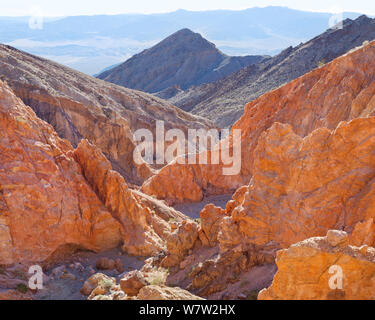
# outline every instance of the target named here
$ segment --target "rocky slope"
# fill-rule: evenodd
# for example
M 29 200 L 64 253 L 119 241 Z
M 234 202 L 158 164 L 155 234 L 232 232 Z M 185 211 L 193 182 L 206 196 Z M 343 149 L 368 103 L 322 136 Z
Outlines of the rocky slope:
M 0 264 L 10 264 L 17 261 L 35 261 L 44 260 L 57 250 L 69 250 L 69 244 L 93 250 L 109 249 L 120 244 L 121 238 L 119 224 L 108 211 L 87 183 L 81 172 L 80 166 L 75 162 L 69 142 L 58 137 L 51 126 L 36 117 L 35 113 L 18 99 L 7 86 L 1 83 L 0 104 L 0 122 L 1 130 L 0 147 L 1 151 L 0 160 L 0 219 L 1 223 L 0 244 Z
M 232 213 L 233 222 L 252 244 L 265 245 L 271 242 L 283 248 L 309 237 L 322 236 L 327 232 L 327 228 L 343 230 L 352 232 L 357 222 L 374 218 L 372 211 L 373 183 L 375 175 L 373 152 L 375 145 L 375 117 L 355 119 L 348 123 L 342 121 L 334 131 L 323 128 L 319 128 L 303 139 L 294 133 L 290 125 L 275 124 L 260 137 L 255 152 L 253 176 L 243 202 Z
M 341 121 L 349 121 L 356 118 L 373 116 L 375 109 L 373 97 L 375 93 L 373 63 L 375 56 L 375 42 L 372 42 L 341 57 L 322 67 L 318 68 L 280 88 L 264 95 L 248 104 L 241 119 L 232 128 L 241 130 L 242 138 L 242 161 L 241 174 L 234 176 L 223 176 L 222 169 L 224 165 L 181 165 L 174 163 L 165 167 L 155 176 L 146 181 L 143 186 L 144 192 L 172 202 L 201 201 L 203 196 L 209 194 L 228 193 L 243 185 L 248 184 L 254 173 L 254 151 L 258 143 L 259 137 L 276 122 L 287 124 L 299 137 L 305 137 L 318 128 L 324 127 L 332 130 L 336 128 Z M 184 188 L 179 187 L 178 182 L 184 180 L 186 184 Z M 174 180 L 167 180 L 167 176 L 173 176 Z M 285 133 L 277 132 L 281 137 Z M 321 130 L 321 135 L 325 132 Z
M 239 119 L 243 112 L 243 106 L 267 92 L 277 88 L 305 74 L 313 69 L 334 59 L 361 45 L 365 41 L 375 40 L 375 20 L 362 16 L 353 21 L 349 19 L 344 21 L 343 29 L 330 29 L 319 36 L 294 48 L 290 47 L 278 55 L 272 58 L 245 68 L 217 82 L 195 87 L 185 91 L 176 91 L 169 101 L 185 110 L 212 120 L 219 126 L 224 127 L 231 126 Z
M 147 272 L 149 266 L 167 268 L 171 272 L 166 280 L 167 284 L 187 289 L 193 293 L 206 298 L 247 298 L 263 286 L 268 287 L 275 271 L 274 264 L 276 252 L 311 237 L 324 237 L 330 229 L 347 232 L 344 248 L 331 231 L 326 239 L 295 246 L 278 259 L 279 272 L 271 288 L 262 294 L 260 298 L 275 299 L 317 299 L 342 298 L 343 292 L 333 292 L 328 286 L 326 265 L 339 260 L 347 275 L 346 281 L 359 283 L 344 293 L 346 299 L 372 299 L 371 286 L 359 287 L 372 279 L 373 259 L 373 249 L 346 247 L 348 243 L 359 246 L 374 246 L 374 190 L 375 169 L 374 165 L 375 135 L 374 99 L 375 93 L 373 66 L 375 55 L 375 41 L 349 53 L 277 90 L 263 96 L 247 105 L 244 116 L 234 127 L 242 128 L 243 144 L 246 149 L 243 163 L 252 174 L 248 184 L 238 189 L 224 210 L 208 204 L 201 213 L 201 223 L 198 227 L 181 224 L 167 240 L 167 252 L 148 261 L 142 272 Z M 185 168 L 173 164 L 161 170 L 164 175 L 167 171 L 176 181 L 180 175 L 195 173 L 193 187 L 202 190 L 197 183 L 198 174 L 205 170 L 203 166 Z M 144 191 L 157 182 L 159 190 L 163 188 L 164 176 L 157 175 L 144 184 Z M 173 185 L 169 184 L 171 201 L 191 199 L 183 196 L 183 190 L 179 189 L 179 198 L 173 198 L 176 194 Z M 309 275 L 320 280 L 312 285 Z M 310 266 L 308 276 L 302 273 Z
M 277 257 L 278 270 L 271 287 L 261 292 L 259 296 L 259 300 L 374 300 L 375 249 L 369 246 L 357 247 L 349 246 L 349 239 L 346 233 L 335 231 L 329 231 L 326 237 L 322 238 L 312 238 L 304 241 L 292 246 L 288 249 L 278 252 Z M 336 279 L 333 276 L 342 274 L 342 280 Z M 343 287 L 334 289 L 340 282 Z M 337 267 L 341 268 L 340 273 L 338 273 Z M 331 282 L 334 286 L 331 288 L 330 284 Z
M 374 190 L 375 169 L 374 165 L 375 135 L 375 117 L 353 119 L 349 122 L 341 122 L 337 128 L 331 131 L 324 128 L 319 128 L 303 139 L 292 131 L 290 125 L 276 123 L 260 137 L 255 154 L 253 177 L 249 185 L 239 188 L 224 210 L 208 204 L 202 211 L 200 225 L 182 223 L 167 239 L 166 253 L 148 261 L 142 272 L 146 272 L 150 266 L 169 269 L 170 273 L 166 280 L 167 284 L 184 288 L 202 297 L 219 299 L 248 297 L 253 291 L 268 287 L 275 271 L 274 262 L 277 251 L 310 237 L 324 236 L 332 229 L 343 230 L 349 234 L 348 241 L 357 246 L 374 245 Z M 293 270 L 288 259 L 279 271 L 283 280 L 275 279 L 278 292 L 274 297 L 297 298 L 309 297 L 308 293 L 294 285 L 292 276 L 301 283 L 303 276 L 298 269 L 310 257 L 301 252 L 301 263 L 297 262 Z M 326 264 L 319 264 L 322 258 L 314 255 L 311 263 L 315 263 L 314 277 L 324 272 Z M 364 265 L 357 268 L 354 260 L 352 275 L 350 281 L 369 279 L 361 276 Z M 348 294 L 347 299 L 371 297 L 366 289 L 361 293 L 354 290 Z M 312 288 L 312 292 L 317 295 L 309 298 L 327 298 L 324 294 Z M 327 263 L 341 257 L 341 253 L 330 257 Z M 282 293 L 285 284 L 290 292 Z M 306 288 L 310 283 L 306 279 Z M 296 256 L 293 252 L 291 259 Z
M 133 160 L 134 143 L 133 138 L 134 131 L 141 128 L 155 130 L 155 120 L 164 120 L 166 128 L 179 128 L 185 131 L 189 128 L 205 128 L 210 125 L 207 121 L 188 114 L 162 100 L 147 94 L 119 87 L 80 73 L 47 60 L 30 55 L 7 46 L 0 45 L 0 78 L 8 83 L 16 95 L 22 99 L 26 105 L 32 107 L 38 116 L 52 125 L 61 138 L 68 139 L 75 148 L 83 137 L 101 149 L 111 162 L 114 168 L 122 174 L 130 183 L 141 184 L 143 180 L 152 175 L 152 169 L 146 164 L 136 165 Z
M 214 45 L 206 40 L 199 34 L 195 33 L 188 29 L 182 29 L 167 38 L 155 46 L 140 53 L 118 66 L 99 75 L 98 78 L 129 88 L 140 90 L 147 92 L 154 93 L 161 91 L 158 95 L 163 98 L 166 98 L 178 91 L 178 87 L 184 90 L 193 85 L 198 85 L 211 82 L 216 81 L 251 64 L 257 63 L 267 58 L 264 56 L 255 56 L 233 57 L 228 56 L 219 51 Z
M 0 265 L 7 265 L 17 262 L 35 262 L 56 261 L 78 249 L 97 251 L 107 250 L 123 244 L 123 251 L 133 255 L 144 256 L 153 255 L 166 248 L 166 239 L 172 231 L 171 221 L 180 221 L 188 219 L 180 213 L 137 191 L 130 190 L 122 176 L 113 170 L 108 161 L 97 147 L 83 140 L 75 151 L 68 141 L 60 139 L 52 127 L 41 119 L 14 94 L 6 84 L 0 82 L 0 166 Z

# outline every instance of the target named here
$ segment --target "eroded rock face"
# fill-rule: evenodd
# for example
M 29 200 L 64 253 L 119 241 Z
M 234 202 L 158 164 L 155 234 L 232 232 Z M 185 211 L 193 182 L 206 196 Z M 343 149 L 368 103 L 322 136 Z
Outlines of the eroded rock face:
M 100 251 L 114 248 L 122 244 L 124 251 L 132 255 L 143 256 L 153 255 L 166 248 L 166 240 L 172 232 L 170 220 L 178 222 L 187 218 L 163 203 L 139 192 L 130 189 L 122 176 L 116 172 L 100 150 L 86 140 L 82 140 L 75 151 L 68 141 L 59 138 L 51 126 L 37 117 L 35 113 L 13 94 L 9 87 L 1 83 L 0 88 L 0 129 L 2 133 L 0 141 L 0 264 L 12 264 L 13 262 L 59 260 L 73 251 L 80 249 Z M 117 263 L 113 261 L 114 268 Z
M 368 117 L 374 115 L 375 107 L 374 101 L 375 89 L 373 62 L 375 58 L 375 41 L 367 45 L 336 59 L 323 67 L 316 69 L 280 88 L 264 95 L 248 104 L 241 119 L 234 125 L 233 129 L 240 129 L 242 133 L 242 160 L 241 173 L 236 176 L 222 176 L 222 165 L 182 165 L 174 163 L 165 167 L 157 174 L 144 183 L 143 190 L 147 193 L 172 202 L 201 201 L 203 195 L 228 193 L 244 185 L 248 185 L 254 173 L 254 151 L 257 146 L 259 137 L 276 122 L 290 124 L 292 130 L 301 137 L 305 137 L 317 129 L 323 127 L 334 131 L 341 121 L 349 121 L 359 117 Z M 183 189 L 180 181 L 184 181 Z M 173 177 L 173 179 L 166 179 L 166 177 Z
M 201 229 L 199 235 L 201 242 L 205 245 L 213 247 L 218 244 L 218 234 L 220 230 L 220 227 L 222 220 L 225 216 L 226 211 L 219 207 L 216 207 L 212 204 L 207 206 L 200 212 L 201 225 Z
M 68 141 L 60 139 L 51 126 L 36 117 L 35 113 L 13 94 L 9 87 L 0 82 L 0 129 L 1 133 L 0 142 L 0 264 L 11 264 L 17 261 L 43 261 L 56 251 L 62 251 L 69 247 L 84 248 L 96 251 L 108 249 L 118 246 L 121 242 L 120 225 L 112 216 L 91 188 L 81 173 L 81 169 L 73 157 L 73 149 Z
M 174 232 L 170 234 L 166 241 L 167 256 L 162 262 L 162 267 L 167 268 L 178 265 L 182 260 L 194 247 L 198 239 L 199 233 L 199 228 L 196 222 L 190 221 L 183 221 Z
M 294 133 L 290 125 L 276 123 L 261 136 L 254 154 L 254 175 L 249 186 L 239 189 L 228 204 L 225 210 L 208 205 L 201 213 L 201 227 L 199 231 L 199 239 L 204 248 L 214 245 L 215 253 L 207 256 L 203 255 L 199 245 L 193 246 L 193 251 L 173 260 L 170 255 L 165 258 L 170 260 L 173 273 L 170 277 L 176 285 L 186 284 L 186 289 L 205 297 L 227 290 L 229 284 L 239 282 L 246 273 L 259 266 L 272 265 L 277 250 L 288 247 L 292 244 L 307 238 L 326 235 L 328 230 L 333 229 L 344 230 L 351 234 L 349 242 L 359 245 L 367 244 L 372 245 L 374 240 L 373 223 L 373 184 L 375 176 L 374 156 L 375 142 L 375 117 L 355 119 L 349 122 L 343 122 L 333 131 L 320 128 L 303 138 Z M 332 246 L 348 246 L 349 240 L 344 231 L 332 231 L 328 233 L 327 240 Z
M 0 45 L 0 79 L 6 80 L 16 95 L 35 111 L 38 117 L 50 123 L 55 129 L 59 136 L 70 141 L 73 147 L 77 147 L 83 138 L 96 145 L 106 156 L 111 162 L 114 168 L 126 178 L 129 183 L 140 184 L 154 173 L 146 163 L 139 165 L 134 162 L 133 153 L 135 146 L 132 134 L 138 129 L 148 129 L 155 132 L 155 120 L 164 120 L 166 129 L 172 128 L 180 129 L 186 132 L 188 128 L 197 129 L 211 126 L 208 121 L 189 114 L 156 97 L 140 92 L 116 86 L 83 74 L 44 59 L 33 56 L 8 46 Z
M 270 288 L 262 291 L 259 295 L 258 300 L 371 300 L 375 299 L 375 283 L 374 279 L 375 269 L 375 248 L 364 246 L 360 248 L 347 245 L 349 239 L 346 233 L 346 240 L 343 245 L 332 245 L 329 240 L 329 237 L 317 238 L 312 238 L 296 244 L 285 250 L 279 251 L 277 255 L 277 259 L 278 271 Z M 341 268 L 342 272 L 342 288 L 339 287 L 341 281 L 331 277 L 340 276 L 337 267 Z
M 363 245 L 367 245 L 373 247 L 375 247 L 375 226 L 374 219 L 372 218 L 365 221 L 361 222 L 360 222 L 356 225 L 350 237 L 350 244 L 359 247 Z
M 110 163 L 99 149 L 86 140 L 82 140 L 78 147 L 74 152 L 75 159 L 80 164 L 84 176 L 98 196 L 112 214 L 115 219 L 120 223 L 123 242 L 123 250 L 131 255 L 144 256 L 148 256 L 156 254 L 165 248 L 165 241 L 171 233 L 170 219 L 181 219 L 182 215 L 171 209 L 159 216 L 157 207 L 163 205 L 154 200 L 154 205 L 151 207 L 151 200 L 143 197 L 141 193 L 132 191 L 128 186 L 123 177 L 117 172 L 113 171 Z
M 355 119 L 348 123 L 343 122 L 333 131 L 322 128 L 316 130 L 304 139 L 294 133 L 291 126 L 276 123 L 260 137 L 254 159 L 254 175 L 241 205 L 234 209 L 229 222 L 233 224 L 248 242 L 261 246 L 272 243 L 281 248 L 285 248 L 294 243 L 313 236 L 324 236 L 329 229 L 344 230 L 351 233 L 358 222 L 374 218 L 373 201 L 373 193 L 375 173 L 374 159 L 375 139 L 375 117 Z
M 235 125 L 242 130 L 242 141 L 246 151 L 243 155 L 242 177 L 250 176 L 248 186 L 239 188 L 225 210 L 209 206 L 202 211 L 202 225 L 198 232 L 198 238 L 192 249 L 177 257 L 169 251 L 164 259 L 155 258 L 151 263 L 172 268 L 166 283 L 183 287 L 203 297 L 219 296 L 223 298 L 231 285 L 241 282 L 245 275 L 259 267 L 272 266 L 276 251 L 308 238 L 327 235 L 324 241 L 337 251 L 346 250 L 349 243 L 364 244 L 373 244 L 373 225 L 374 217 L 373 184 L 375 176 L 374 156 L 375 142 L 375 123 L 373 98 L 375 94 L 374 77 L 368 70 L 375 56 L 375 42 L 359 49 L 249 104 L 242 119 Z M 184 166 L 172 164 L 161 170 L 160 174 L 147 181 L 143 186 L 157 196 L 157 190 L 162 189 L 164 194 L 160 197 L 180 201 L 192 199 L 183 188 L 174 188 L 175 181 L 186 181 L 186 190 L 193 180 L 193 194 L 215 190 L 213 181 L 218 181 L 219 175 L 210 176 L 219 166 Z M 171 178 L 167 189 L 163 189 L 168 174 Z M 340 297 L 343 292 L 334 292 L 332 298 Z M 218 244 L 211 249 L 210 236 L 215 244 L 216 239 Z M 354 274 L 351 281 L 355 280 L 361 274 Z M 327 233 L 331 229 L 341 230 Z M 297 266 L 293 273 L 299 272 Z M 349 238 L 345 232 L 352 234 Z M 367 274 L 363 278 L 369 280 Z M 290 290 L 294 290 L 291 283 Z

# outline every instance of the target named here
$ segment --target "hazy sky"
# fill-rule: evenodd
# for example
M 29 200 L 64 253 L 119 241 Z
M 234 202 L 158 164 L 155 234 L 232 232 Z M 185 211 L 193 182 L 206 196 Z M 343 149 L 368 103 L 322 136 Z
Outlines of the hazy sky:
M 0 0 L 0 16 L 7 16 L 34 15 L 35 11 L 39 11 L 45 16 L 58 16 L 92 14 L 145 13 L 154 13 L 174 11 L 178 9 L 192 10 L 196 11 L 218 9 L 229 9 L 238 10 L 257 6 L 262 7 L 270 5 L 286 6 L 292 8 L 303 10 L 312 11 L 337 12 L 338 11 L 352 11 L 375 15 L 375 0 L 183 0 L 88 0 L 15 0 Z

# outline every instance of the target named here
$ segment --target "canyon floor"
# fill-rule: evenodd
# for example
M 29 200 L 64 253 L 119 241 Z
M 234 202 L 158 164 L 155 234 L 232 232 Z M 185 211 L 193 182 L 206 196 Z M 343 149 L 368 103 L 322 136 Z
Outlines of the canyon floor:
M 31 297 L 34 299 L 41 300 L 87 300 L 87 297 L 80 292 L 81 289 L 85 281 L 92 275 L 91 270 L 95 270 L 95 274 L 99 272 L 109 276 L 114 277 L 119 281 L 124 273 L 131 271 L 140 269 L 144 263 L 144 258 L 140 257 L 133 257 L 122 253 L 120 248 L 103 253 L 85 252 L 79 252 L 73 255 L 69 258 L 46 271 L 48 279 L 44 289 L 39 291 Z M 122 261 L 124 268 L 124 272 L 121 273 L 116 270 L 99 270 L 96 266 L 97 261 L 102 258 L 105 258 L 114 260 L 119 259 Z M 77 267 L 78 262 L 83 268 Z
M 217 207 L 219 207 L 223 209 L 225 209 L 226 205 L 232 198 L 232 194 L 225 194 L 227 195 L 222 195 L 212 196 L 206 197 L 203 201 L 195 203 L 192 203 L 178 204 L 174 206 L 174 209 L 181 212 L 187 216 L 191 218 L 196 219 L 200 218 L 200 213 L 204 208 L 205 206 L 209 204 L 213 204 Z

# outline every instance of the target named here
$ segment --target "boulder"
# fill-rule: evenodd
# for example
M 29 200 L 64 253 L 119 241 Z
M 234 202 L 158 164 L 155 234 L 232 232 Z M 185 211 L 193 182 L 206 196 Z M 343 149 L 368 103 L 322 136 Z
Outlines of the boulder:
M 97 260 L 96 264 L 96 268 L 99 270 L 111 270 L 115 269 L 116 263 L 114 260 L 107 258 L 104 257 Z
M 156 286 L 152 285 L 148 286 L 142 288 L 139 293 L 137 297 L 140 300 L 187 300 L 185 301 L 192 300 L 205 300 L 202 298 L 194 295 L 187 291 L 180 288 L 174 288 L 163 286 Z
M 148 282 L 140 271 L 132 271 L 127 274 L 120 280 L 120 284 L 121 290 L 129 296 L 137 296 L 140 290 L 144 287 L 148 285 Z
M 81 289 L 81 293 L 86 296 L 90 296 L 92 294 L 93 290 L 97 288 L 98 286 L 102 286 L 103 287 L 109 284 L 115 285 L 116 284 L 116 280 L 115 279 L 101 273 L 98 273 L 93 275 L 88 279 L 87 279 Z

